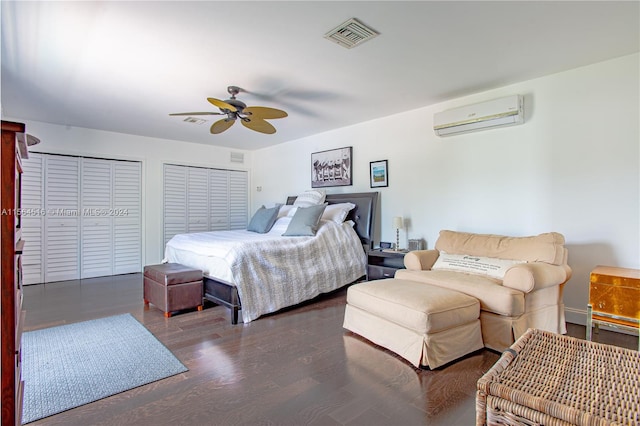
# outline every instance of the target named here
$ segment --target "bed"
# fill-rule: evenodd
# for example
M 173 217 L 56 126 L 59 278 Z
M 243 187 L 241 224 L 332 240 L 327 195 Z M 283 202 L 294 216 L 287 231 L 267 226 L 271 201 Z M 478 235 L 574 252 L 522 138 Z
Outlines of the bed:
M 261 316 L 311 299 L 321 294 L 332 291 L 359 280 L 366 273 L 366 253 L 372 245 L 378 192 L 366 193 L 326 194 L 326 201 L 329 205 L 349 202 L 355 205 L 342 224 L 323 220 L 315 237 L 282 237 L 288 222 L 286 217 L 278 219 L 271 230 L 263 235 L 244 230 L 211 232 L 175 235 L 167 244 L 165 251 L 165 261 L 184 265 L 204 271 L 204 299 L 226 306 L 231 309 L 231 323 L 237 325 L 240 310 L 243 322 L 247 323 Z M 297 197 L 287 197 L 286 204 L 292 206 Z

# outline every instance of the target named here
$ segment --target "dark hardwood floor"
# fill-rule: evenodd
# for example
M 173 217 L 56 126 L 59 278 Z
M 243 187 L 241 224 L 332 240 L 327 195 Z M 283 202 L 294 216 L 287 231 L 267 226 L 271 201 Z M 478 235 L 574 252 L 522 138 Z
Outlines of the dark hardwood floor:
M 130 313 L 143 324 L 189 368 L 187 372 L 37 421 L 31 425 L 379 425 L 473 425 L 475 421 L 475 382 L 499 359 L 499 354 L 486 350 L 476 352 L 456 362 L 433 371 L 416 369 L 401 358 L 342 328 L 346 290 L 341 290 L 310 303 L 261 318 L 248 324 L 231 325 L 228 309 L 208 303 L 203 311 L 192 310 L 166 318 L 155 306 L 145 310 L 142 301 L 142 282 L 141 273 L 119 276 L 45 284 L 25 287 L 26 331 L 125 313 Z M 597 336 L 601 342 L 632 348 L 637 348 L 637 337 L 604 331 Z M 584 337 L 585 327 L 569 324 L 569 335 Z

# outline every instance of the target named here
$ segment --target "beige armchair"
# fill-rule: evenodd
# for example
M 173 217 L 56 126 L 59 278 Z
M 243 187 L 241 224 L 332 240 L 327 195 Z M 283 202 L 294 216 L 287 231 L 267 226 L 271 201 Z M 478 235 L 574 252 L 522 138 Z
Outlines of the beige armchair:
M 567 263 L 567 252 L 563 235 L 553 232 L 527 237 L 511 237 L 496 235 L 468 233 L 442 230 L 433 250 L 409 251 L 404 260 L 407 269 L 397 271 L 394 278 L 431 284 L 464 293 L 479 300 L 482 335 L 485 347 L 500 351 L 505 350 L 529 328 L 536 328 L 562 334 L 566 333 L 563 297 L 563 287 L 571 276 L 571 269 Z

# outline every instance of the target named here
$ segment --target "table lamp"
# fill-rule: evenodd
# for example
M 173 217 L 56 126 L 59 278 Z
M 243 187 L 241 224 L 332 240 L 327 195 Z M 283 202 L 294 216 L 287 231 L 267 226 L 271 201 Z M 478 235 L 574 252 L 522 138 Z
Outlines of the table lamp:
M 400 250 L 399 241 L 399 230 L 404 228 L 404 221 L 403 217 L 393 217 L 393 226 L 396 230 L 396 245 L 395 250 L 398 251 Z

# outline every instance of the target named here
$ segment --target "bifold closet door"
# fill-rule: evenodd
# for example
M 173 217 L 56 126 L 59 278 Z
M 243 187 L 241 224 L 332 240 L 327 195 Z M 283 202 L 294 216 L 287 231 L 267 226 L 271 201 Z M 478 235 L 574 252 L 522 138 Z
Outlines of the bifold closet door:
M 174 235 L 187 232 L 187 175 L 188 171 L 187 167 L 171 165 L 164 165 L 163 202 L 164 236 L 164 243 L 165 245 Z
M 25 177 L 22 189 L 25 212 L 23 228 L 26 243 L 23 258 L 25 284 L 31 284 L 136 272 L 142 271 L 141 198 L 141 162 L 74 157 L 59 155 L 31 153 L 29 160 L 25 161 Z
M 202 168 L 189 167 L 187 171 L 188 172 L 187 187 L 187 232 L 191 233 L 196 232 L 205 232 L 209 230 L 208 187 L 208 169 Z
M 110 211 L 112 203 L 112 166 L 110 161 L 106 160 L 91 159 L 83 158 L 81 162 L 81 207 L 82 211 L 81 220 L 81 238 L 80 242 L 81 262 L 81 278 L 87 278 L 111 275 L 113 267 L 112 257 L 113 237 L 113 226 Z
M 76 157 L 49 155 L 45 157 L 44 178 L 44 201 L 46 213 L 44 223 L 44 243 L 43 248 L 45 264 L 44 280 L 47 282 L 76 279 L 80 277 L 80 170 L 80 159 Z
M 248 197 L 248 172 L 174 165 L 166 164 L 164 168 L 164 241 L 165 245 L 174 235 L 181 233 L 215 231 L 235 229 L 246 229 L 247 225 Z
M 141 162 L 92 159 L 83 158 L 82 163 L 82 206 L 81 277 L 85 278 L 127 273 L 141 272 Z
M 209 202 L 210 230 L 215 231 L 230 230 L 229 211 L 229 174 L 227 170 L 219 170 L 213 169 L 209 171 Z
M 229 229 L 234 230 L 238 230 L 246 229 L 248 224 L 248 218 L 247 214 L 248 208 L 248 181 L 247 172 L 239 171 L 229 171 Z
M 29 157 L 22 162 L 24 172 L 22 176 L 22 233 L 25 244 L 22 257 L 23 284 L 27 285 L 44 282 L 43 233 L 45 216 L 44 201 L 43 156 L 36 153 L 29 153 Z
M 141 183 L 141 162 L 114 161 L 112 165 L 113 169 L 113 192 L 112 217 L 114 225 L 113 234 L 114 243 L 113 248 L 113 273 L 118 274 L 142 272 L 142 231 L 141 196 L 142 192 Z

